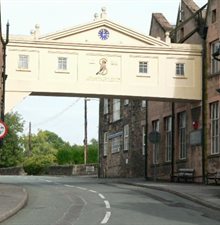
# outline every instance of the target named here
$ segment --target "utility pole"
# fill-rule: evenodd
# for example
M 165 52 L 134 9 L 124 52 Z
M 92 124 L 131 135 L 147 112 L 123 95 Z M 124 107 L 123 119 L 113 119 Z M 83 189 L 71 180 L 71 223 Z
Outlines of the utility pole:
M 85 98 L 84 101 L 84 162 L 85 166 L 87 163 L 87 154 L 88 150 L 87 147 L 88 149 L 87 142 L 87 98 Z

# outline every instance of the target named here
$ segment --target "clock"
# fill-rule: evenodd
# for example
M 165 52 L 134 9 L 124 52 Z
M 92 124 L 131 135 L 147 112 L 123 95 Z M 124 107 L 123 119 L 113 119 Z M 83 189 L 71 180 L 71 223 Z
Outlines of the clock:
M 100 31 L 99 29 L 98 36 L 101 38 L 99 39 L 106 40 L 109 38 L 109 31 L 108 30 L 103 28 L 104 29 L 100 29 Z

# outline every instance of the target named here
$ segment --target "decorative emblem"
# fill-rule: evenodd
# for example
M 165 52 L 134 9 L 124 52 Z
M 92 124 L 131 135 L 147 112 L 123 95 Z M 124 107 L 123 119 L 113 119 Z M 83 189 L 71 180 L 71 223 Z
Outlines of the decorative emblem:
M 109 31 L 108 30 L 103 28 L 104 29 L 100 29 L 100 31 L 99 29 L 98 36 L 101 38 L 99 39 L 106 40 L 109 38 Z
M 98 75 L 100 74 L 101 75 L 106 75 L 108 72 L 106 65 L 107 63 L 107 59 L 103 58 L 99 60 L 100 68 L 98 72 L 95 74 Z

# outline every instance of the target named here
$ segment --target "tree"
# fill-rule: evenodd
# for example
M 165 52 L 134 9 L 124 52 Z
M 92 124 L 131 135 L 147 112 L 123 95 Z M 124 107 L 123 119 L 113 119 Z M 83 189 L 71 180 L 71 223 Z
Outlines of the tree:
M 30 174 L 36 175 L 37 174 L 42 174 L 46 172 L 48 167 L 52 165 L 57 162 L 57 152 L 60 151 L 70 148 L 70 147 L 69 143 L 64 142 L 58 135 L 52 132 L 48 131 L 44 131 L 40 130 L 35 136 L 35 134 L 30 137 L 26 136 L 25 139 L 25 152 L 26 157 L 24 163 L 24 168 L 27 173 Z
M 3 144 L 0 148 L 0 167 L 5 167 L 16 166 L 22 163 L 23 155 L 24 146 L 23 148 L 24 140 L 22 134 L 24 126 L 24 121 L 22 117 L 16 112 L 14 113 L 12 112 L 5 115 L 5 122 L 8 127 L 8 133 L 4 139 Z
M 84 147 L 82 146 L 75 145 L 68 148 L 62 149 L 57 152 L 57 160 L 58 164 L 62 165 L 69 164 L 82 164 L 84 161 Z
M 97 140 L 93 138 L 93 139 L 90 140 L 91 145 L 90 143 L 88 146 L 88 163 L 97 163 L 98 161 L 98 151 L 99 147 L 98 147 L 99 145 Z
M 36 134 L 31 135 L 30 141 L 28 136 L 25 137 L 25 149 L 26 155 L 39 155 L 53 155 L 55 156 L 58 150 L 66 147 L 67 145 L 68 147 L 68 143 L 64 142 L 58 135 L 54 133 L 49 131 L 45 131 L 39 130 L 39 132 L 35 135 Z M 31 146 L 31 149 L 29 149 L 29 146 Z

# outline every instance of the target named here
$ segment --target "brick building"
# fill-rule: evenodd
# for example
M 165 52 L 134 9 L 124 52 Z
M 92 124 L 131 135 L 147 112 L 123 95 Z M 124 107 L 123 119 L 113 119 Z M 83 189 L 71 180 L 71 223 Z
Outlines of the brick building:
M 195 168 L 196 181 L 201 182 L 207 171 L 213 171 L 220 169 L 219 108 L 219 103 L 220 97 L 217 91 L 220 87 L 219 81 L 220 63 L 211 56 L 219 46 L 220 28 L 220 16 L 218 12 L 220 11 L 220 2 L 216 0 L 207 1 L 209 3 L 200 9 L 193 0 L 181 0 L 180 8 L 177 14 L 177 22 L 174 28 L 161 13 L 153 13 L 151 22 L 150 35 L 165 40 L 165 33 L 169 31 L 172 42 L 177 43 L 201 44 L 203 47 L 203 72 L 200 77 L 203 81 L 202 102 L 166 102 L 152 101 L 144 102 L 146 107 L 142 107 L 143 100 L 120 100 L 106 99 L 101 101 L 100 106 L 100 176 L 106 176 L 136 177 L 144 176 L 151 179 L 169 180 L 172 173 L 179 168 Z M 120 122 L 112 123 L 112 115 L 117 101 L 122 103 L 118 107 L 121 117 Z M 160 133 L 160 142 L 153 144 L 148 140 L 149 132 L 156 131 Z M 109 151 L 109 147 L 104 144 L 114 142 L 116 137 L 120 146 L 116 152 Z M 104 110 L 109 112 L 103 115 Z M 144 139 L 145 130 L 147 134 Z
M 153 102 L 149 101 L 148 106 L 148 125 L 149 131 L 154 130 L 158 131 L 161 135 L 160 143 L 156 144 L 149 144 L 148 149 L 148 172 L 147 176 L 150 178 L 159 179 L 170 179 L 170 175 L 179 168 L 194 168 L 196 172 L 196 176 L 202 176 L 203 170 L 202 160 L 203 155 L 202 150 L 202 144 L 201 140 L 190 141 L 195 135 L 194 139 L 199 138 L 202 134 L 202 102 L 189 103 L 185 102 Z M 181 0 L 181 7 L 179 10 L 177 18 L 177 23 L 175 27 L 170 33 L 173 42 L 178 43 L 202 44 L 203 40 L 199 28 L 200 25 L 205 23 L 204 12 L 203 10 L 200 11 L 199 7 L 191 0 Z M 167 32 L 167 23 L 161 22 L 163 23 L 152 23 L 155 25 L 150 27 L 150 35 L 155 36 L 161 35 L 162 40 L 164 37 L 163 32 L 157 32 L 161 30 Z M 153 14 L 152 21 L 157 20 L 158 22 L 161 15 L 157 14 Z M 196 129 L 192 124 L 196 123 Z M 192 18 L 189 21 L 188 18 Z

